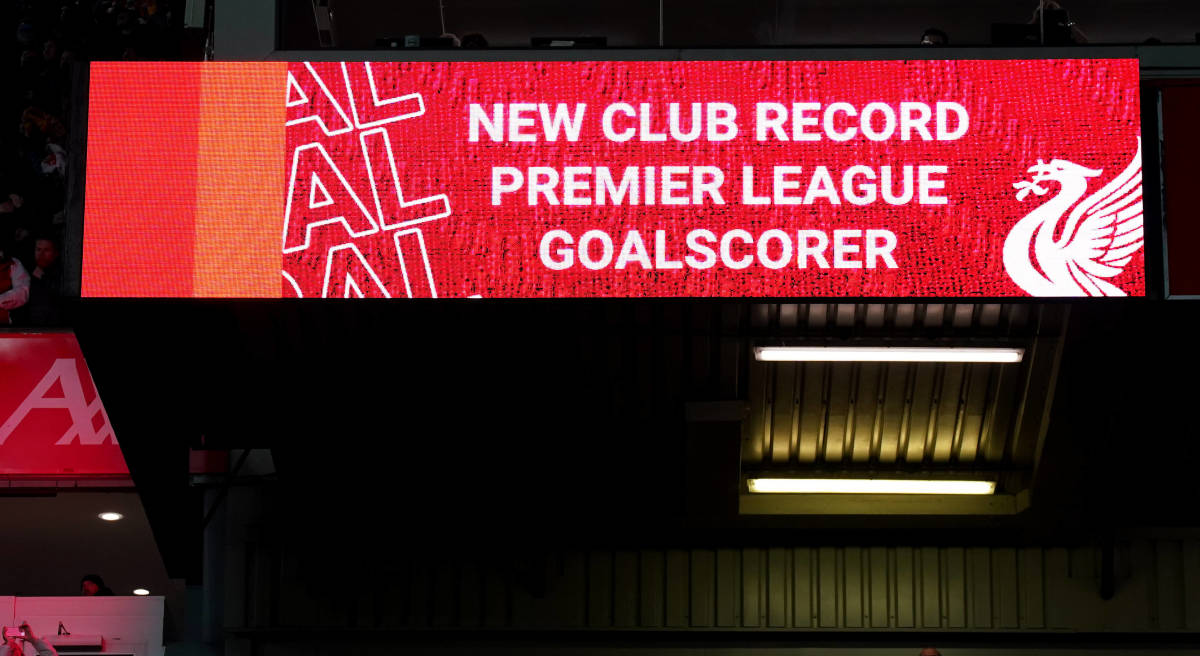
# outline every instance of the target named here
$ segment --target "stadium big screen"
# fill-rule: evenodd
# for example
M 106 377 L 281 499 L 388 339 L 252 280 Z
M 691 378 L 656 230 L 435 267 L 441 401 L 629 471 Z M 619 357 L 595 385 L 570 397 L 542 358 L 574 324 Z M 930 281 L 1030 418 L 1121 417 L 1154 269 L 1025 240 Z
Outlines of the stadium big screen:
M 738 61 L 95 63 L 90 72 L 83 289 L 87 297 L 485 297 L 805 297 L 912 298 L 1145 295 L 1138 67 L 1136 59 L 966 61 Z

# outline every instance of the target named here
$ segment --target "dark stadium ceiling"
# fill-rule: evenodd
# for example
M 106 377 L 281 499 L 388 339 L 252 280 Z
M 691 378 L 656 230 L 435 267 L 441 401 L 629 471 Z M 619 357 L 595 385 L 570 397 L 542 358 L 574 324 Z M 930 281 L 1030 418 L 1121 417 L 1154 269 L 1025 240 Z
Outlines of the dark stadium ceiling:
M 752 540 L 763 531 L 803 531 L 814 538 L 840 531 L 866 531 L 875 541 L 894 531 L 922 530 L 927 537 L 1003 534 L 1010 541 L 1082 534 L 1138 525 L 1185 525 L 1198 519 L 1189 491 L 1190 460 L 1178 457 L 1177 437 L 1187 432 L 1194 387 L 1158 369 L 1166 361 L 1187 372 L 1200 355 L 1191 333 L 1200 313 L 1193 304 L 1112 300 L 1068 306 L 1014 305 L 820 305 L 702 301 L 506 302 L 475 303 L 326 301 L 319 303 L 87 301 L 76 330 L 173 575 L 180 577 L 199 519 L 178 511 L 190 503 L 186 466 L 189 448 L 271 447 L 280 480 L 279 502 L 296 527 L 313 527 L 313 508 L 331 509 L 339 524 L 378 525 L 383 517 L 438 543 L 481 532 L 501 541 L 666 540 L 702 532 L 732 542 Z M 770 384 L 752 366 L 751 346 L 769 341 L 880 339 L 909 340 L 979 339 L 1021 341 L 1035 350 L 1062 348 L 1057 384 L 1048 370 L 1017 367 L 1011 388 L 989 367 L 933 368 L 923 392 L 906 392 L 913 405 L 958 402 L 962 412 L 931 413 L 933 431 L 907 440 L 903 460 L 884 432 L 845 432 L 850 440 L 817 462 L 804 417 L 816 413 L 825 427 L 863 413 L 884 427 L 893 400 L 872 364 L 821 371 L 825 409 L 804 400 L 805 373 L 776 371 Z M 763 469 L 915 470 L 980 469 L 1002 470 L 1001 493 L 1025 495 L 1019 515 L 918 515 L 936 511 L 907 508 L 876 516 L 849 507 L 842 516 L 742 514 L 738 506 L 744 472 Z M 769 418 L 797 413 L 798 432 L 785 423 L 687 421 L 694 408 L 737 406 Z M 984 437 L 989 416 L 1012 424 Z M 1046 424 L 1037 406 L 1054 399 Z

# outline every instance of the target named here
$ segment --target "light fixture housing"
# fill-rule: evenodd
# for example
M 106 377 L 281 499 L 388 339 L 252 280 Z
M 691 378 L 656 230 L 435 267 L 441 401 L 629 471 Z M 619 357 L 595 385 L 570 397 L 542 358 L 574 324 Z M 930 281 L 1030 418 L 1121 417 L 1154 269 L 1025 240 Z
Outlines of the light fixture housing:
M 139 588 L 132 591 L 133 594 L 139 596 L 146 596 L 150 594 L 149 590 L 143 588 Z
M 99 513 L 98 517 L 105 521 L 114 522 L 123 519 L 124 515 L 120 513 L 111 511 L 107 511 L 105 512 Z
M 1022 362 L 1025 349 L 1012 347 L 922 347 L 868 346 L 762 346 L 753 348 L 755 359 L 764 362 L 931 362 L 954 363 L 994 363 L 1005 364 Z
M 748 478 L 747 485 L 749 492 L 759 494 L 877 494 L 900 495 L 993 495 L 997 486 L 994 481 L 974 480 L 891 479 L 884 478 Z

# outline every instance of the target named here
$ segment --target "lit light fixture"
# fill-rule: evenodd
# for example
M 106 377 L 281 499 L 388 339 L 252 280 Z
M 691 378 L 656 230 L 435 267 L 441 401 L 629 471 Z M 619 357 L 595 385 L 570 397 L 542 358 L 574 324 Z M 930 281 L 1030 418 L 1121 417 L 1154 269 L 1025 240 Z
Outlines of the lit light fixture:
M 99 518 L 105 521 L 109 521 L 111 522 L 120 520 L 124 517 L 123 514 L 109 511 L 110 512 L 103 512 L 98 515 Z
M 754 493 L 816 494 L 924 494 L 947 495 L 994 495 L 996 485 L 994 481 L 967 480 L 855 479 L 783 478 L 750 478 L 748 482 L 749 492 Z
M 139 588 L 132 591 L 134 595 L 143 596 L 149 595 L 150 591 L 143 588 Z
M 966 363 L 1019 363 L 1023 358 L 1024 348 L 944 347 L 799 347 L 774 346 L 754 348 L 755 360 L 767 362 L 943 362 Z

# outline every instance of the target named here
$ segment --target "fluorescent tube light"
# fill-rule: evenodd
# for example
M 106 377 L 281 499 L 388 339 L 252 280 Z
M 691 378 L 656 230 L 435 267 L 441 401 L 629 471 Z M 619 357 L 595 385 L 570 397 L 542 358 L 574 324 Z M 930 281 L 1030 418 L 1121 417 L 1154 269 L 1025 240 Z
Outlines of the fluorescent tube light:
M 109 512 L 103 512 L 98 515 L 99 518 L 106 521 L 117 521 L 125 517 L 120 513 L 108 511 Z
M 1015 348 L 934 347 L 780 347 L 755 347 L 754 352 L 756 360 L 767 362 L 947 362 L 970 363 L 1016 363 L 1022 360 L 1025 349 Z
M 974 480 L 849 479 L 786 478 L 753 478 L 748 480 L 749 491 L 753 493 L 820 494 L 928 494 L 951 495 L 989 495 L 995 493 L 996 482 Z

